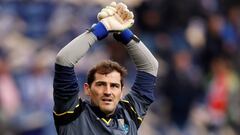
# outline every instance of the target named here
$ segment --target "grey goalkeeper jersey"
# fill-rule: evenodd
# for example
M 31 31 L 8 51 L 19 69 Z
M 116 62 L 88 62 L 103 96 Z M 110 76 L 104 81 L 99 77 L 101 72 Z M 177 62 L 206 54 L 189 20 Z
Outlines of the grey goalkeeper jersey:
M 59 135 L 137 135 L 137 131 L 150 105 L 154 101 L 153 90 L 155 85 L 157 69 L 157 63 L 155 59 L 140 41 L 139 43 L 131 41 L 127 47 L 126 47 L 137 68 L 137 73 L 135 81 L 129 93 L 120 101 L 114 114 L 108 117 L 107 117 L 97 108 L 91 105 L 88 101 L 84 101 L 78 98 L 79 88 L 76 76 L 74 72 L 74 65 L 87 51 L 90 46 L 94 43 L 96 39 L 90 31 L 81 35 L 68 44 L 66 47 L 61 50 L 57 57 L 57 60 L 55 65 L 54 88 L 54 117 L 56 129 Z

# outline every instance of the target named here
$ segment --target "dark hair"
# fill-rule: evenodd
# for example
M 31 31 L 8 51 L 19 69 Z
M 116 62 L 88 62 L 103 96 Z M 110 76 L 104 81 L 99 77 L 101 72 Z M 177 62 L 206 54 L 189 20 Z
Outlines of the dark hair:
M 103 74 L 108 74 L 114 71 L 116 71 L 120 73 L 121 79 L 120 81 L 121 83 L 122 88 L 124 84 L 123 81 L 124 77 L 127 75 L 127 71 L 124 67 L 120 65 L 116 62 L 109 60 L 105 60 L 101 62 L 96 65 L 91 69 L 89 71 L 87 77 L 87 83 L 91 86 L 92 83 L 95 79 L 95 75 L 96 73 Z

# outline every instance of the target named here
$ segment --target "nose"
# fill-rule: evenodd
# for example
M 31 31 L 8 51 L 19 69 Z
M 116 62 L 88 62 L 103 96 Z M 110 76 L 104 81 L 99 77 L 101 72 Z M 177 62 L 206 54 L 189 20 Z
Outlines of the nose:
M 105 88 L 104 93 L 105 96 L 110 96 L 111 94 L 111 87 L 109 85 Z

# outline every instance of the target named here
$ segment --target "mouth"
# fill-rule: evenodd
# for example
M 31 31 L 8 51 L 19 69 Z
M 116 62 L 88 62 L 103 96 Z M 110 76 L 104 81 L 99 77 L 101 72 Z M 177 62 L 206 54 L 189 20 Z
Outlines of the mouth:
M 113 102 L 114 101 L 110 98 L 102 98 L 102 100 L 105 104 L 109 104 Z

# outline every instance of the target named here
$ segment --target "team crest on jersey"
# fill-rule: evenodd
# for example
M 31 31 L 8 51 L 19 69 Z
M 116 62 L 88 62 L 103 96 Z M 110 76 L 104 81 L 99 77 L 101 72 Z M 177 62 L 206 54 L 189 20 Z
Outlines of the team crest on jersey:
M 129 126 L 126 124 L 125 123 L 124 119 L 118 119 L 118 123 L 122 131 L 124 131 L 125 134 L 127 134 L 129 130 Z

